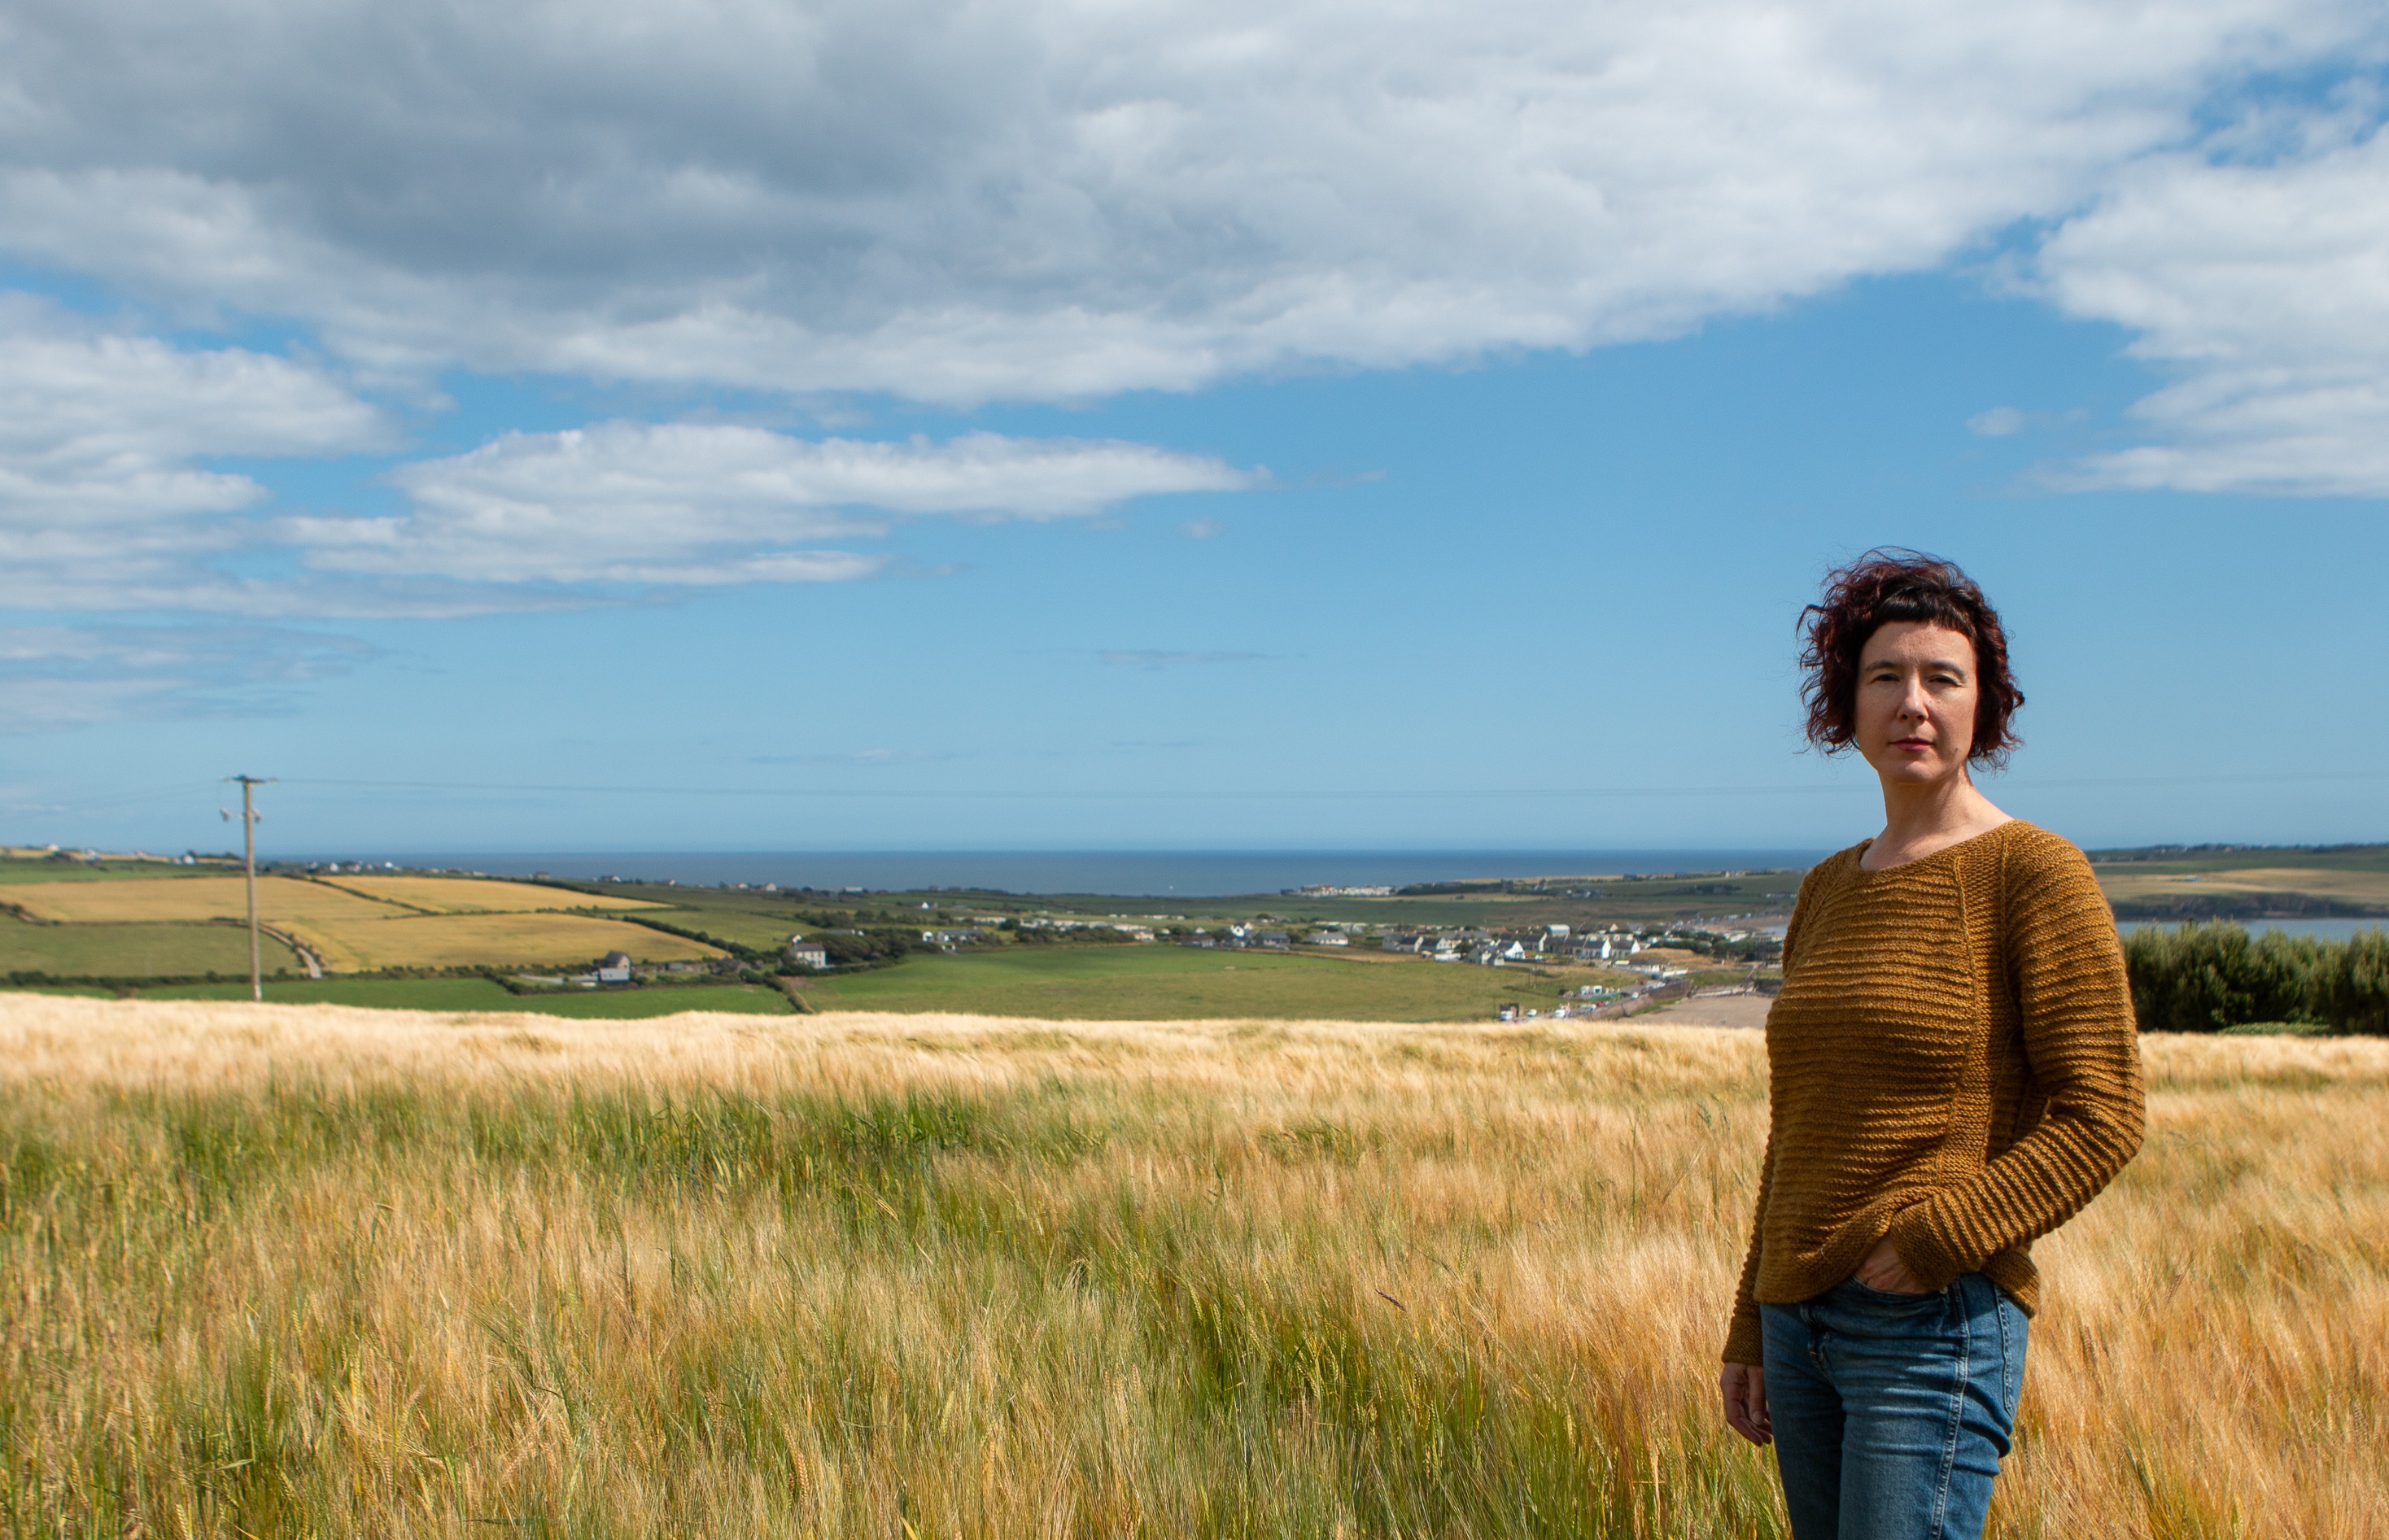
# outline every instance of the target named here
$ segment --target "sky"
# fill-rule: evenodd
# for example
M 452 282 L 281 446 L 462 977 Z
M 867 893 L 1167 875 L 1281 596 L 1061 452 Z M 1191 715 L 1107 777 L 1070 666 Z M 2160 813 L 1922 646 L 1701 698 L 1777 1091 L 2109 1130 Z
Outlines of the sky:
M 267 852 L 1194 848 L 1834 848 L 1878 826 L 1872 775 L 1799 739 L 1795 623 L 1831 566 L 1886 543 L 1960 561 L 2005 614 L 2027 704 L 1995 802 L 2089 845 L 2389 840 L 2389 12 L 2333 0 L 1925 4 L 1004 0 L 472 6 L 422 0 L 16 0 L 0 26 L 0 843 L 224 849 L 226 774 L 262 775 Z

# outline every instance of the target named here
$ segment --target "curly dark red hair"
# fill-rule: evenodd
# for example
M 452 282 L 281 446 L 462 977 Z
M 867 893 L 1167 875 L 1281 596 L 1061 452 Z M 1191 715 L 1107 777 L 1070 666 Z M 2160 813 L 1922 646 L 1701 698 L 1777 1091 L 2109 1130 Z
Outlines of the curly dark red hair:
M 1800 656 L 1808 739 L 1830 754 L 1850 746 L 1855 735 L 1855 706 L 1859 660 L 1867 641 L 1885 623 L 1919 621 L 1961 632 L 1971 641 L 1975 651 L 1978 699 L 1970 760 L 1998 769 L 2021 742 L 2011 722 L 2025 698 L 2010 670 L 2007 642 L 2000 619 L 1976 583 L 1953 564 L 1918 552 L 1880 547 L 1826 576 L 1822 600 L 1801 612 L 1807 643 Z

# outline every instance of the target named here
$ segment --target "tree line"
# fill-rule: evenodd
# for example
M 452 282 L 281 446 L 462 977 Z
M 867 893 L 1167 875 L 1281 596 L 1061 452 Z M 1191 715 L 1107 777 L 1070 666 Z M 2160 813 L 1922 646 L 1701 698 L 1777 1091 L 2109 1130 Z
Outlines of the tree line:
M 2212 1032 L 2244 1024 L 2278 1022 L 2320 1025 L 2342 1032 L 2389 1033 L 2389 934 L 2378 929 L 2360 932 L 2348 941 L 2332 942 L 2270 930 L 2255 936 L 2235 923 L 2207 922 L 2164 928 L 2150 926 L 2130 931 L 2125 938 L 2125 954 L 2139 1025 L 2142 1031 Z

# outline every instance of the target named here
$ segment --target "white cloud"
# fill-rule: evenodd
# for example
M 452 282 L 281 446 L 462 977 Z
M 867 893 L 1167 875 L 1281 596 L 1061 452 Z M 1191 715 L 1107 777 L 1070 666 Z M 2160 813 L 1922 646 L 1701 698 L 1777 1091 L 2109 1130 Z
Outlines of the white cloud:
M 264 500 L 265 490 L 247 476 L 206 468 L 206 457 L 319 455 L 377 447 L 389 437 L 381 414 L 315 368 L 240 349 L 186 351 L 148 337 L 124 334 L 24 297 L 0 295 L 0 533 L 6 541 L 6 561 L 0 564 L 0 604 L 58 607 L 122 607 L 148 603 L 238 605 L 244 585 L 208 572 L 205 560 L 254 541 L 248 521 L 231 516 Z
M 2157 158 L 2133 169 L 2111 196 L 2059 230 L 2041 250 L 2038 274 L 2048 294 L 2071 313 L 2115 322 L 2140 334 L 2130 351 L 2177 376 L 2173 382 L 2133 410 L 2161 441 L 2095 457 L 2064 477 L 2076 484 L 2317 494 L 2389 495 L 2389 137 L 2376 133 L 2298 150 L 2267 164 L 2224 164 L 2189 154 Z
M 2219 77 L 2321 58 L 2378 29 L 2377 8 L 2347 0 L 2190 0 L 2160 6 L 2027 0 L 1996 7 L 1879 0 L 1709 0 L 1620 6 L 1543 0 L 1180 0 L 1124 6 L 1108 0 L 822 0 L 680 6 L 601 0 L 472 6 L 419 0 L 257 6 L 246 0 L 26 0 L 0 23 L 0 243 L 22 257 L 104 278 L 201 317 L 224 309 L 299 319 L 354 366 L 420 375 L 447 365 L 800 390 L 880 389 L 930 401 L 1084 397 L 1302 364 L 1379 366 L 1673 334 L 1719 312 L 1762 309 L 1861 274 L 1926 268 L 2016 219 L 2063 216 L 2106 185 L 2117 165 L 2180 140 Z
M 812 542 L 883 533 L 889 516 L 941 514 L 977 521 L 1086 516 L 1139 495 L 1247 488 L 1256 477 L 1216 460 L 1127 442 L 1025 439 L 976 432 L 939 443 L 803 439 L 745 426 L 613 422 L 580 431 L 508 435 L 459 458 L 413 463 L 394 476 L 414 506 L 399 517 L 290 519 L 284 531 L 316 570 L 478 582 L 699 585 L 849 579 L 877 569 L 885 557 L 814 547 Z
M 283 458 L 387 449 L 396 440 L 385 414 L 315 366 L 247 350 L 182 350 L 19 295 L 0 297 L 0 605 L 61 610 L 177 609 L 261 615 L 439 616 L 576 602 L 563 589 L 585 583 L 692 585 L 850 579 L 880 569 L 886 557 L 815 547 L 820 541 L 881 533 L 890 517 L 936 513 L 974 520 L 1078 517 L 1145 493 L 1246 488 L 1255 477 L 1217 462 L 1143 445 L 965 435 L 939 444 L 808 441 L 747 426 L 614 423 L 564 434 L 510 434 L 464 456 L 407 464 L 392 475 L 412 507 L 400 516 L 266 516 L 267 490 L 249 475 L 210 467 L 216 457 Z M 69 693 L 85 703 L 144 684 L 90 679 Z M 46 716 L 68 707 L 39 705 L 40 684 L 20 679 L 10 697 Z M 261 575 L 295 552 L 306 569 L 294 578 Z M 546 586 L 545 591 L 501 592 L 497 584 Z
M 2187 0 L 2164 7 L 2028 0 L 1995 8 L 1897 0 L 1715 0 L 1583 6 L 1554 0 L 722 0 L 698 7 L 631 0 L 467 6 L 442 0 L 25 0 L 0 11 L 0 253 L 107 283 L 193 325 L 257 316 L 296 322 L 338 368 L 235 349 L 198 350 L 0 303 L 0 603 L 429 614 L 534 602 L 494 586 L 825 580 L 866 574 L 883 558 L 840 548 L 901 514 L 1058 517 L 1148 491 L 1233 484 L 1226 468 L 1132 446 L 870 447 L 694 426 L 517 438 L 398 473 L 405 514 L 261 521 L 262 488 L 213 458 L 333 453 L 388 442 L 384 420 L 342 381 L 430 389 L 443 370 L 553 371 L 582 378 L 806 392 L 876 390 L 938 402 L 1082 398 L 1279 368 L 1389 366 L 1667 336 L 1876 274 L 1930 269 L 2021 221 L 2060 222 L 2030 273 L 2058 305 L 2126 326 L 2175 382 L 2138 409 L 2152 441 L 2078 468 L 2100 484 L 2370 492 L 2389 489 L 2389 172 L 2356 98 L 2200 127 L 2266 70 L 2346 71 L 2383 57 L 2383 15 L 2360 0 Z M 228 577 L 227 554 L 274 539 L 296 542 L 311 575 L 295 582 Z M 2040 415 L 2000 407 L 1974 420 L 1986 435 L 2032 426 Z

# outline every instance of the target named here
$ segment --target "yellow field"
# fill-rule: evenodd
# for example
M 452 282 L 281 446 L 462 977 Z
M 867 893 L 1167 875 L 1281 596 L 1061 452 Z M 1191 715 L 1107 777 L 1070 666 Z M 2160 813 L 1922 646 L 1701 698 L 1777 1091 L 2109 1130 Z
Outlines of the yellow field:
M 18 908 L 32 919 L 58 922 L 179 921 L 247 918 L 244 878 L 231 876 L 0 885 L 0 904 Z M 260 916 L 269 923 L 317 920 L 362 920 L 406 914 L 406 910 L 310 881 L 270 876 L 258 879 Z
M 2101 887 L 2111 902 L 2207 894 L 2294 893 L 2365 902 L 2389 903 L 2389 872 L 2302 868 L 2254 868 L 2191 874 L 2133 872 L 2127 866 L 2102 867 L 2098 873 Z
M 528 883 L 448 877 L 344 875 L 316 879 L 320 884 L 431 913 L 495 913 L 587 909 L 631 910 L 671 907 L 649 900 L 589 894 Z
M 340 884 L 270 876 L 258 879 L 261 919 L 312 948 L 329 971 L 351 972 L 393 967 L 505 966 L 581 966 L 610 950 L 622 950 L 641 962 L 721 957 L 717 948 L 644 927 L 584 915 L 545 912 L 562 900 L 594 908 L 599 901 L 587 896 L 529 885 L 435 878 L 343 878 Z M 236 876 L 0 885 L 0 905 L 14 905 L 33 919 L 69 923 L 246 919 L 244 882 Z M 605 903 L 604 908 L 665 908 L 638 899 Z
M 1765 1457 L 1731 1439 L 1715 1412 L 1715 1358 L 1764 1128 L 1762 1043 L 1750 1032 L 1570 1023 L 1502 1029 L 1273 1023 L 1061 1024 L 916 1015 L 595 1021 L 14 998 L 0 1017 L 0 1509 L 22 1534 L 884 1536 L 1773 1536 L 1783 1533 Z M 2152 1038 L 2150 1144 L 2113 1189 L 2043 1248 L 2048 1305 L 2034 1325 L 2019 1437 L 1991 1521 L 1995 1536 L 2377 1536 L 2389 1492 L 2389 1042 Z
M 315 949 L 327 968 L 338 973 L 396 967 L 428 968 L 459 966 L 578 967 L 616 949 L 640 961 L 665 961 L 724 956 L 718 948 L 628 923 L 581 915 L 520 912 L 493 914 L 402 915 L 399 918 L 290 922 L 284 927 Z

